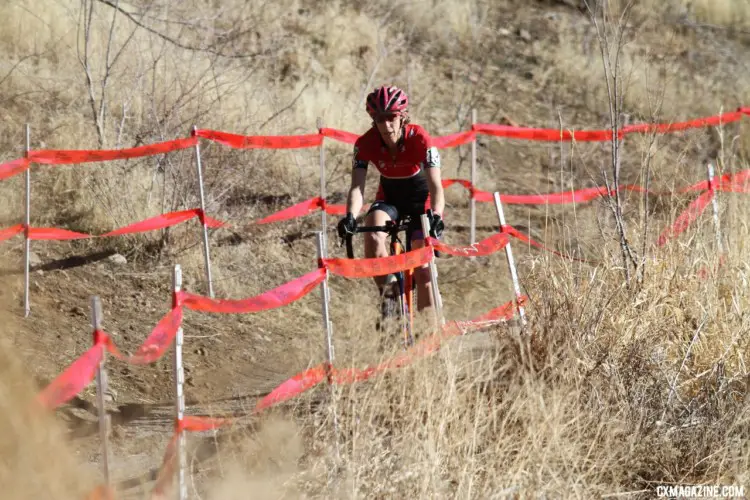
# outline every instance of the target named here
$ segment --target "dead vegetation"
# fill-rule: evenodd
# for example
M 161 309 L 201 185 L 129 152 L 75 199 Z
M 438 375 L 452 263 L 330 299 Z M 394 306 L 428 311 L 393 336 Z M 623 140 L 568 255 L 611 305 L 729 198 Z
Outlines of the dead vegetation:
M 640 286 L 624 287 L 620 240 L 610 210 L 602 201 L 578 206 L 506 206 L 510 223 L 561 251 L 596 261 L 597 265 L 574 264 L 516 245 L 523 286 L 529 297 L 530 341 L 524 342 L 506 328 L 454 341 L 434 357 L 367 383 L 338 389 L 332 401 L 325 386 L 224 436 L 193 436 L 192 489 L 206 498 L 240 498 L 251 489 L 260 496 L 472 498 L 599 497 L 616 493 L 650 499 L 656 484 L 750 484 L 748 394 L 748 204 L 739 193 L 719 195 L 727 259 L 719 268 L 709 211 L 686 233 L 663 248 L 653 246 L 660 231 L 695 195 L 658 197 L 624 196 L 621 214 L 639 243 Z M 368 125 L 361 107 L 366 90 L 378 83 L 391 80 L 407 89 L 414 103 L 413 118 L 437 136 L 468 128 L 473 107 L 481 122 L 578 129 L 608 128 L 610 115 L 595 28 L 576 2 L 468 1 L 221 2 L 216 4 L 87 0 L 74 4 L 22 1 L 0 7 L 5 28 L 0 33 L 1 161 L 22 155 L 24 122 L 32 125 L 32 149 L 120 148 L 185 137 L 192 126 L 258 135 L 312 133 L 318 116 L 326 126 L 362 133 Z M 32 370 L 50 377 L 74 358 L 89 341 L 86 315 L 68 314 L 95 293 L 105 297 L 105 328 L 118 331 L 118 345 L 133 347 L 166 306 L 170 265 L 184 265 L 187 289 L 202 293 L 202 258 L 196 223 L 162 232 L 87 242 L 33 245 L 46 262 L 113 249 L 127 255 L 130 265 L 119 271 L 100 264 L 34 275 L 33 318 L 5 329 Z M 746 62 L 748 10 L 742 2 L 649 2 L 634 2 L 629 41 L 621 51 L 622 111 L 631 122 L 674 121 L 731 110 L 750 101 L 750 76 Z M 318 216 L 266 227 L 247 226 L 247 222 L 318 193 L 317 150 L 234 150 L 203 142 L 208 213 L 236 226 L 211 234 L 217 296 L 249 297 L 313 269 Z M 251 393 L 264 390 L 324 357 L 318 295 L 314 294 L 288 308 L 240 318 L 186 315 L 191 408 L 222 414 L 224 399 L 252 409 Z M 98 233 L 163 212 L 197 207 L 198 196 L 192 150 L 134 161 L 34 169 L 32 177 L 32 224 Z M 706 161 L 717 161 L 719 174 L 748 169 L 747 120 L 741 124 L 664 136 L 633 136 L 623 144 L 619 180 L 669 192 L 704 179 Z M 505 193 L 542 193 L 604 184 L 602 169 L 613 156 L 598 144 L 538 144 L 478 138 L 480 188 Z M 471 261 L 444 259 L 438 262 L 447 317 L 467 320 L 511 298 L 503 255 Z M 331 279 L 337 364 L 358 367 L 386 356 L 375 333 L 372 283 Z M 168 435 L 166 418 L 156 437 L 123 423 L 113 461 L 118 481 L 142 476 L 158 463 Z M 122 405 L 169 405 L 171 390 L 168 363 L 112 375 Z M 328 198 L 340 197 L 348 183 L 350 147 L 326 142 Z M 450 188 L 447 241 L 458 244 L 468 241 L 466 193 Z M 37 477 L 21 466 L 48 452 L 11 443 L 4 447 L 0 476 Z M 23 202 L 20 177 L 1 183 L 0 227 L 20 222 Z M 46 484 L 79 494 L 78 476 L 88 486 L 97 473 L 82 467 L 81 474 L 45 472 Z M 443 152 L 444 177 L 468 177 L 468 146 Z M 489 204 L 478 209 L 479 238 L 489 235 L 498 222 Z M 18 285 L 11 273 L 3 296 L 11 314 L 17 313 Z M 9 274 L 17 265 L 19 250 L 10 241 L 2 247 Z M 95 436 L 71 444 L 96 463 Z M 335 407 L 340 423 L 340 459 L 336 459 L 331 419 Z M 20 413 L 7 412 L 7 428 L 27 432 Z M 4 401 L 22 397 L 3 388 Z M 628 2 L 609 2 L 615 12 Z M 332 241 L 331 254 L 344 254 Z

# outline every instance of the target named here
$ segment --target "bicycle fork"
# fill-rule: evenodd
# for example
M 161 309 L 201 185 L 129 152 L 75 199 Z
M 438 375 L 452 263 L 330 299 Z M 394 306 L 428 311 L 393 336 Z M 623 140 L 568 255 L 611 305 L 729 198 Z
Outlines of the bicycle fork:
M 412 332 L 413 328 L 414 315 L 413 312 L 413 301 L 414 297 L 413 288 L 413 279 L 414 279 L 412 270 L 408 270 L 402 273 L 401 285 L 402 309 L 402 327 L 404 335 L 404 345 L 407 347 L 413 345 L 414 341 Z

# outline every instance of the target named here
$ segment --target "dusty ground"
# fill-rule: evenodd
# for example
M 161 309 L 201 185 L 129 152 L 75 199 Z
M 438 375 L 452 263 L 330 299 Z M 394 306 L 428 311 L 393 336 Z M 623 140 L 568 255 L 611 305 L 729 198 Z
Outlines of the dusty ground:
M 176 262 L 185 268 L 185 289 L 204 293 L 197 225 L 192 220 L 176 233 L 175 248 L 156 258 L 154 253 L 129 251 L 142 248 L 142 240 L 124 238 L 112 244 L 34 242 L 33 249 L 42 262 L 33 268 L 31 284 L 32 315 L 23 321 L 20 239 L 2 244 L 3 301 L 11 317 L 2 328 L 37 387 L 43 387 L 91 345 L 89 305 L 92 294 L 102 297 L 105 327 L 122 351 L 133 351 L 170 307 L 171 267 Z M 557 1 L 527 9 L 517 8 L 522 2 L 506 2 L 502 8 L 505 26 L 492 26 L 492 49 L 483 60 L 470 62 L 442 57 L 441 51 L 417 51 L 420 62 L 442 77 L 415 79 L 415 94 L 428 88 L 457 102 L 418 108 L 417 115 L 436 136 L 467 128 L 466 120 L 454 117 L 454 104 L 480 108 L 479 121 L 557 128 L 560 115 L 570 128 L 601 128 L 607 125 L 601 85 L 589 87 L 598 61 L 595 46 L 584 69 L 566 63 L 566 44 L 578 43 L 582 24 L 572 9 Z M 219 316 L 187 312 L 184 321 L 187 413 L 223 415 L 249 412 L 259 397 L 293 374 L 324 359 L 319 291 L 288 307 L 255 315 Z M 112 479 L 126 499 L 148 492 L 169 437 L 174 413 L 170 354 L 153 366 L 126 366 L 114 360 L 108 364 L 113 399 L 107 403 L 112 422 Z M 215 231 L 211 241 L 218 296 L 237 298 L 253 295 L 313 270 L 319 214 L 301 220 L 269 226 Z M 509 193 L 542 193 L 598 184 L 607 153 L 597 145 L 531 144 L 479 137 L 479 187 Z M 719 69 L 739 66 L 734 55 L 746 49 L 748 36 L 738 33 L 727 39 L 706 37 L 704 31 L 684 28 L 676 43 L 654 44 L 663 68 L 687 82 L 704 72 L 695 88 L 679 85 L 667 104 L 669 119 L 683 119 L 730 108 L 746 94 L 745 88 L 721 81 Z M 226 167 L 247 163 L 248 187 L 222 206 L 218 217 L 245 222 L 317 193 L 316 152 L 296 155 L 299 184 L 289 183 L 285 165 L 280 176 L 259 171 L 266 161 L 275 169 L 279 158 L 254 152 L 221 153 L 219 146 L 206 147 L 207 179 Z M 585 257 L 596 256 L 612 267 L 617 264 L 616 255 L 601 255 L 602 239 L 609 248 L 614 240 L 606 207 L 598 202 L 573 207 L 506 207 L 508 222 L 546 244 Z M 439 260 L 441 286 L 448 319 L 469 319 L 511 298 L 504 254 L 472 261 L 456 258 Z M 331 279 L 337 361 L 342 365 L 368 363 L 381 357 L 373 331 L 372 283 Z M 285 474 L 307 456 L 326 452 L 308 445 L 314 436 L 300 435 L 293 416 L 318 410 L 316 403 L 327 396 L 322 386 L 309 397 L 286 405 L 258 424 L 257 419 L 247 418 L 235 435 L 259 435 L 256 445 L 278 450 L 264 451 Z M 717 153 L 717 140 L 713 132 L 692 132 L 663 139 L 657 147 L 653 189 L 681 187 L 703 179 L 703 162 Z M 100 461 L 93 384 L 56 414 L 68 437 L 76 460 L 94 469 Z M 448 189 L 447 242 L 461 245 L 468 241 L 468 210 L 465 192 L 456 187 Z M 213 454 L 218 439 L 209 435 L 191 438 L 197 481 L 208 484 L 218 472 L 230 474 Z M 349 166 L 349 148 L 333 144 L 328 154 L 329 194 L 340 203 Z M 642 138 L 626 145 L 623 182 L 642 182 L 642 159 L 649 146 Z M 662 202 L 654 200 L 651 240 L 689 197 L 675 197 Z M 445 152 L 444 177 L 468 177 L 468 148 Z M 478 208 L 479 239 L 489 235 L 498 223 L 492 206 L 486 203 Z M 540 253 L 514 245 L 522 276 L 540 266 Z M 628 107 L 646 117 L 647 100 L 636 85 Z M 7 197 L 2 226 L 15 223 L 18 194 Z M 361 132 L 366 122 L 347 117 L 345 122 L 325 125 Z M 43 173 L 46 184 L 71 182 L 75 175 Z M 126 255 L 129 264 L 117 266 L 106 260 L 115 250 Z M 291 69 L 293 78 L 305 78 L 301 62 Z M 649 47 L 653 32 L 638 40 L 640 46 Z M 44 222 L 66 227 L 48 213 Z M 341 257 L 344 250 L 331 243 L 332 254 Z M 695 102 L 688 111 L 679 106 L 681 100 Z M 638 213 L 639 200 L 632 198 L 631 213 Z M 486 338 L 476 337 L 481 346 L 494 345 Z M 496 353 L 488 347 L 482 355 L 491 359 Z M 49 197 L 50 208 L 65 201 Z M 357 131 L 347 123 L 363 124 Z M 233 440 L 231 431 L 220 439 Z
M 149 263 L 119 266 L 109 262 L 105 255 L 83 256 L 86 263 L 66 255 L 67 245 L 37 243 L 34 250 L 44 262 L 33 269 L 31 282 L 32 314 L 28 319 L 16 321 L 9 332 L 25 364 L 41 388 L 91 345 L 89 306 L 92 294 L 101 297 L 104 313 L 103 325 L 121 350 L 133 352 L 170 306 L 171 267 Z M 309 365 L 323 360 L 323 332 L 320 320 L 320 296 L 317 290 L 289 308 L 254 315 L 222 316 L 186 312 L 185 323 L 186 402 L 189 414 L 234 415 L 251 412 L 258 397 Z M 137 495 L 142 485 L 150 484 L 170 435 L 174 414 L 171 351 L 153 366 L 137 367 L 110 360 L 108 370 L 113 399 L 107 403 L 112 421 L 112 467 L 114 483 Z M 378 360 L 373 337 L 364 345 L 346 331 L 347 323 L 354 323 L 344 310 L 368 304 L 367 284 L 332 278 L 337 357 L 346 366 L 354 353 L 361 359 Z M 58 412 L 80 460 L 93 466 L 99 462 L 99 442 L 95 403 L 94 383 Z M 471 261 L 455 258 L 440 260 L 446 312 L 451 319 L 468 319 L 456 291 L 469 285 L 474 274 L 505 265 L 503 254 Z M 23 315 L 19 299 L 18 252 L 6 252 L 6 271 L 13 286 L 11 315 Z M 497 305 L 510 298 L 508 279 L 498 282 Z M 340 300 L 354 287 L 365 293 L 352 304 L 343 305 Z M 188 277 L 184 287 L 189 290 L 203 286 Z M 311 247 L 310 237 L 297 244 Z M 367 321 L 372 321 L 372 314 L 363 314 Z M 319 221 L 311 216 L 310 227 Z M 303 325 L 297 318 L 308 316 Z M 490 233 L 481 230 L 481 238 Z M 469 311 L 480 312 L 475 305 Z

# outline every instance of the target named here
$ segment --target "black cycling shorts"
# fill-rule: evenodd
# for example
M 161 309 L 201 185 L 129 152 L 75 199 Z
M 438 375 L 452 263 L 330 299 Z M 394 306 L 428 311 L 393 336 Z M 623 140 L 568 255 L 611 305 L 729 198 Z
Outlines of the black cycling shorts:
M 419 240 L 424 239 L 421 224 L 421 215 L 427 213 L 423 205 L 416 204 L 403 206 L 401 207 L 381 201 L 375 201 L 367 211 L 367 215 L 377 210 L 383 211 L 389 216 L 392 221 L 399 221 L 401 217 L 408 215 L 412 218 L 407 231 L 408 241 Z

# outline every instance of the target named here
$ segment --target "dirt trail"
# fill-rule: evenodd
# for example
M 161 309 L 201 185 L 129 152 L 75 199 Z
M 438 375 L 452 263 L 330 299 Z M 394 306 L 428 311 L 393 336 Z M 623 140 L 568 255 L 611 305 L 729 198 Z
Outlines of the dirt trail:
M 14 319 L 6 334 L 20 352 L 19 358 L 30 370 L 37 387 L 43 387 L 91 345 L 89 310 L 90 297 L 95 294 L 101 296 L 104 312 L 104 327 L 121 349 L 131 352 L 145 337 L 170 306 L 170 267 L 149 263 L 115 266 L 103 255 L 70 257 L 71 250 L 61 245 L 40 246 L 36 249 L 43 262 L 32 271 L 32 315 L 24 321 L 19 293 L 22 282 L 17 270 L 20 264 L 18 251 L 10 248 L 6 254 L 6 291 L 8 315 Z M 215 415 L 246 415 L 251 412 L 258 398 L 290 376 L 323 359 L 321 350 L 322 330 L 319 320 L 319 295 L 315 292 L 285 309 L 256 315 L 229 316 L 186 314 L 184 324 L 186 334 L 185 359 L 187 381 L 186 394 L 188 414 Z M 174 423 L 173 382 L 170 350 L 162 360 L 151 366 L 128 366 L 113 359 L 108 364 L 111 393 L 107 405 L 112 427 L 112 448 L 110 462 L 113 482 L 127 498 L 139 498 L 151 489 Z M 57 419 L 66 429 L 66 436 L 86 470 L 98 471 L 100 456 L 94 383 L 57 412 Z M 336 327 L 338 358 L 346 365 L 353 354 L 359 359 L 369 349 L 343 328 Z M 335 318 L 346 324 L 348 314 L 340 299 L 352 290 L 368 290 L 369 283 L 346 280 L 332 280 L 332 290 L 338 305 Z M 459 281 L 445 286 L 446 305 L 455 319 L 466 319 L 477 306 L 467 307 L 463 314 L 455 306 L 467 298 L 451 291 L 463 284 Z M 467 260 L 446 259 L 441 262 L 441 279 L 448 283 L 466 270 Z M 212 455 L 211 436 L 193 436 L 191 440 L 210 463 Z M 473 274 L 489 265 L 488 261 L 475 264 Z M 241 421 L 240 428 L 257 420 L 251 417 Z M 361 293 L 357 303 L 368 303 L 369 297 Z M 187 278 L 187 289 L 201 286 Z M 313 392 L 312 401 L 325 396 Z M 499 292 L 504 301 L 508 292 Z M 494 263 L 503 264 L 499 255 Z

